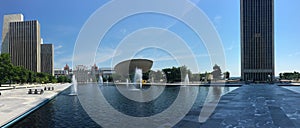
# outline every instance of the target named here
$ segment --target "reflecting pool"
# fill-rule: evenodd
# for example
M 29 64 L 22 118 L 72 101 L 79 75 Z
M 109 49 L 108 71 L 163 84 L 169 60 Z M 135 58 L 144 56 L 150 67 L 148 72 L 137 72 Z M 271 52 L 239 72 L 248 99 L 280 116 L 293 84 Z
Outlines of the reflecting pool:
M 181 86 L 143 86 L 143 90 L 136 90 L 123 85 L 115 86 L 117 85 L 110 85 L 100 86 L 97 84 L 86 84 L 84 85 L 78 85 L 78 96 L 69 96 L 71 89 L 67 89 L 61 93 L 55 98 L 50 102 L 38 110 L 34 112 L 28 116 L 24 119 L 16 123 L 13 127 L 57 127 L 101 127 L 95 119 L 102 121 L 107 123 L 106 126 L 108 126 L 113 123 L 118 123 L 118 121 L 111 121 L 107 118 L 103 118 L 103 113 L 97 113 L 98 109 L 103 109 L 96 105 L 95 101 L 100 99 L 96 95 L 98 90 L 100 90 L 108 103 L 116 110 L 120 113 L 133 117 L 147 117 L 156 115 L 166 110 L 173 104 L 179 93 L 182 88 Z M 204 101 L 208 98 L 214 98 L 215 95 L 209 96 L 207 96 L 208 92 L 212 90 L 214 94 L 218 95 L 222 95 L 227 93 L 239 87 L 207 87 L 191 86 L 186 88 L 190 89 L 185 93 L 192 93 L 191 90 L 198 89 L 197 92 L 196 99 L 190 110 L 194 110 L 199 109 L 199 106 L 203 105 Z M 146 98 L 144 95 L 137 95 L 142 91 L 146 91 L 148 90 Z M 87 108 L 94 113 L 92 115 L 88 112 L 85 111 Z M 138 101 L 142 99 L 147 102 Z M 149 91 L 151 87 L 153 92 Z M 124 94 L 124 90 L 129 92 L 125 93 Z M 135 96 L 136 100 L 132 100 Z M 136 94 L 134 95 L 127 95 L 129 94 Z M 84 100 L 85 102 L 81 102 Z

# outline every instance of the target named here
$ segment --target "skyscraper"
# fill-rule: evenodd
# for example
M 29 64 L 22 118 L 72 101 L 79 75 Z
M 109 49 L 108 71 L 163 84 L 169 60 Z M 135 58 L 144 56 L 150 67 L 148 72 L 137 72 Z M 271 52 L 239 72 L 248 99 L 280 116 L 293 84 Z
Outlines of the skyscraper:
M 240 3 L 241 10 L 240 14 L 241 26 L 241 73 L 242 79 L 246 81 L 250 80 L 257 81 L 266 81 L 274 79 L 274 0 L 241 0 Z
M 41 52 L 41 43 L 40 28 L 40 24 L 35 20 L 33 21 L 32 21 L 10 22 L 9 31 L 9 49 L 8 51 L 11 57 L 11 62 L 12 60 L 13 65 L 26 67 L 25 68 L 35 72 L 40 72 L 41 70 L 41 56 L 40 58 Z
M 53 44 L 41 44 L 41 72 L 47 73 L 53 75 L 54 75 L 54 51 Z
M 23 15 L 21 14 L 11 14 L 9 15 L 4 15 L 3 23 L 2 34 L 2 42 L 1 53 L 8 53 L 9 36 L 8 32 L 9 32 L 10 21 L 11 22 L 23 21 Z

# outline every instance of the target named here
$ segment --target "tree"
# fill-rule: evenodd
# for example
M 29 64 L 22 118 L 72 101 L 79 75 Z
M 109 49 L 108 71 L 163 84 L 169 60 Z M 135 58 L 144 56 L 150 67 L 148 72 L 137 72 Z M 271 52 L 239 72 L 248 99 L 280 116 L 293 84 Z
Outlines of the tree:
M 175 68 L 177 67 L 167 68 L 162 70 L 166 76 L 167 80 L 168 83 L 179 82 L 183 81 L 185 78 L 186 74 L 188 74 L 191 78 L 191 71 L 185 66 L 181 66 L 183 67 L 179 67 Z
M 29 70 L 25 69 L 22 65 L 20 68 L 21 69 L 20 74 L 20 83 L 23 84 L 27 82 L 29 75 Z
M 57 83 L 57 80 L 54 76 L 50 75 L 49 76 L 49 82 L 52 83 Z
M 283 79 L 283 74 L 281 72 L 279 75 L 280 80 L 281 79 Z
M 6 54 L 1 54 L 0 57 L 0 87 L 2 83 L 6 83 L 9 79 L 11 81 L 12 68 L 13 66 L 11 62 L 9 54 L 8 54 L 4 53 Z
M 230 73 L 228 71 L 223 74 L 224 75 L 224 79 L 227 79 L 227 81 L 230 77 Z
M 219 67 L 216 63 L 213 67 L 213 72 L 212 73 L 214 81 L 215 80 L 219 80 L 221 78 L 222 74 L 222 72 L 220 66 Z
M 17 66 L 13 66 L 12 71 L 13 69 L 13 76 L 12 74 L 11 79 L 13 82 L 20 83 L 20 77 L 22 76 L 20 76 L 22 68 L 21 70 L 21 67 Z
M 145 73 L 143 73 L 142 78 L 144 80 L 149 80 L 149 77 L 150 71 L 149 71 Z

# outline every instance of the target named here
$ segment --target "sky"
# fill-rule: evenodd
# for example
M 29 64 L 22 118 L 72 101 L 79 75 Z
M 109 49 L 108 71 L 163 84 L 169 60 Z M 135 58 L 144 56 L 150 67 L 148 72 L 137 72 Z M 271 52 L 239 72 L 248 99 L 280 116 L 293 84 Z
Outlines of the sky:
M 22 13 L 25 20 L 38 20 L 41 26 L 41 33 L 44 43 L 50 43 L 54 44 L 55 50 L 55 68 L 63 68 L 64 64 L 72 65 L 73 54 L 75 43 L 82 29 L 95 12 L 106 4 L 112 1 L 104 0 L 91 0 L 87 1 L 77 0 L 53 0 L 49 1 L 33 0 L 28 0 L 24 1 L 18 0 L 2 0 L 0 3 L 0 28 L 2 31 L 3 15 L 10 14 Z M 193 72 L 199 72 L 212 71 L 212 63 L 205 45 L 192 29 L 183 22 L 173 17 L 155 13 L 143 13 L 124 18 L 109 29 L 101 41 L 94 59 L 96 64 L 100 67 L 112 67 L 112 61 L 116 61 L 118 56 L 124 55 L 130 49 L 126 45 L 122 46 L 121 41 L 126 42 L 133 33 L 144 28 L 160 28 L 168 30 L 173 33 L 177 34 L 187 45 L 195 56 L 198 66 L 196 71 L 192 66 Z M 222 71 L 229 71 L 232 76 L 240 76 L 240 13 L 239 0 L 192 0 L 192 2 L 206 14 L 220 36 L 225 54 L 226 65 L 221 67 Z M 300 55 L 300 23 L 300 15 L 297 8 L 300 4 L 300 0 L 275 0 L 275 74 L 277 75 L 281 72 L 287 72 L 300 71 L 299 59 Z M 157 70 L 163 68 L 182 65 L 178 61 L 174 60 L 174 55 L 163 49 L 150 47 L 136 52 L 132 58 L 146 58 L 154 60 L 154 64 L 152 69 Z M 178 50 L 176 54 L 178 53 L 177 58 L 187 59 L 189 55 L 185 52 Z M 118 12 L 118 8 L 113 8 L 107 15 L 113 15 Z M 120 9 L 123 6 L 135 6 L 128 2 L 128 5 L 119 5 Z M 131 43 L 135 44 L 142 41 L 142 39 Z M 188 13 L 189 8 L 181 8 Z M 168 42 L 169 46 L 175 46 Z

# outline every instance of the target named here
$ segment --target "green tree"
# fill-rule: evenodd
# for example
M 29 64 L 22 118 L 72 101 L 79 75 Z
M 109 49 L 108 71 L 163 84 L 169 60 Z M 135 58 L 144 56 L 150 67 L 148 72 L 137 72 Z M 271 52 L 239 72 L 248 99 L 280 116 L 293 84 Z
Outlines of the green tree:
M 143 73 L 142 79 L 145 80 L 149 80 L 149 77 L 150 71 L 149 71 L 145 73 Z
M 225 73 L 223 74 L 225 79 L 229 80 L 228 79 L 230 78 L 230 74 L 227 70 L 227 72 L 223 72 Z
M 50 75 L 49 76 L 49 82 L 52 83 L 57 83 L 57 80 L 54 76 Z
M 11 77 L 13 71 L 12 70 L 13 65 L 12 65 L 9 54 L 4 53 L 6 54 L 1 54 L 0 57 L 0 87 L 1 85 L 1 84 L 6 83 L 7 83 L 8 80 L 10 80 L 10 83 L 12 78 Z
M 20 82 L 21 77 L 20 79 L 21 76 L 21 70 L 22 70 L 20 66 L 13 66 L 12 71 L 13 69 L 13 76 L 12 74 L 11 79 L 14 83 L 15 81 L 18 85 Z
M 22 65 L 20 68 L 21 68 L 20 77 L 20 83 L 23 84 L 27 82 L 29 75 L 29 70 L 25 69 Z
M 107 82 L 112 82 L 113 81 L 113 77 L 111 76 L 112 75 L 108 76 L 107 80 L 109 81 Z
M 57 79 L 58 83 L 64 83 L 65 80 L 63 76 L 59 76 Z
M 166 76 L 167 80 L 168 83 L 179 82 L 183 81 L 185 78 L 186 74 L 190 74 L 188 75 L 191 76 L 191 71 L 185 66 L 181 66 L 183 67 L 179 67 L 175 68 L 177 67 L 167 68 L 162 70 Z
M 279 75 L 280 80 L 281 79 L 283 79 L 283 74 L 281 72 Z

